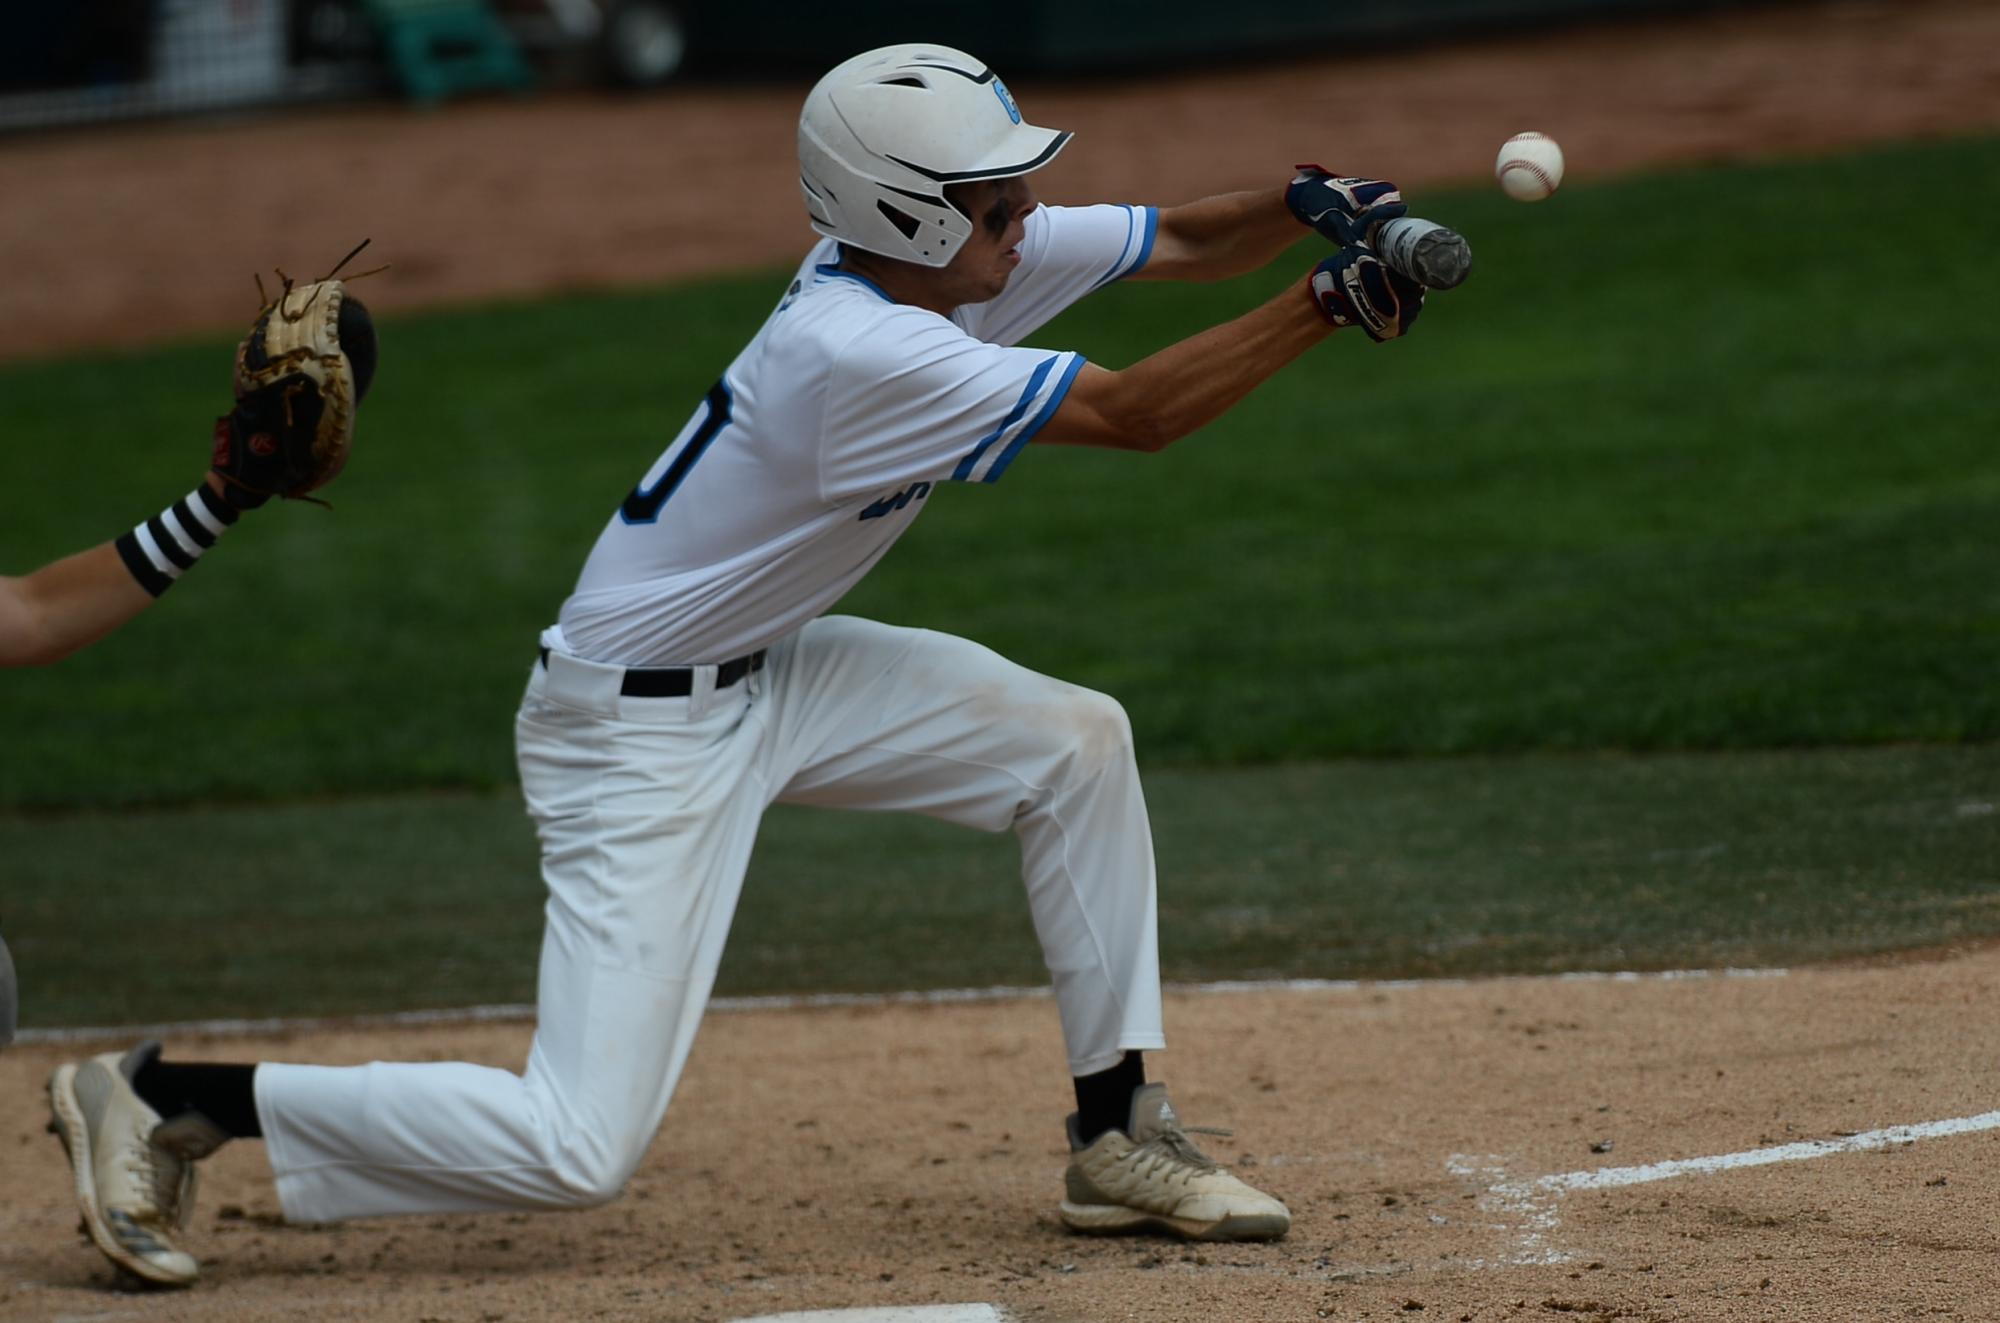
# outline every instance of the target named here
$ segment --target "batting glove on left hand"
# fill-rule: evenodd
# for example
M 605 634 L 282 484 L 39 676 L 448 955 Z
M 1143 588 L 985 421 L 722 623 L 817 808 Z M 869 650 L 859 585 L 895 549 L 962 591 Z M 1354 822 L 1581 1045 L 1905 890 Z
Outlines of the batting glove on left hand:
M 1313 228 L 1336 245 L 1343 246 L 1367 242 L 1367 230 L 1375 224 L 1404 217 L 1408 209 L 1396 185 L 1383 181 L 1350 177 L 1336 177 L 1318 165 L 1306 164 L 1295 167 L 1298 173 L 1285 192 L 1286 205 L 1300 222 Z
M 1422 310 L 1425 287 L 1382 264 L 1372 251 L 1358 244 L 1351 244 L 1315 266 L 1309 281 L 1309 292 L 1319 313 L 1335 327 L 1358 325 L 1377 343 L 1406 334 Z

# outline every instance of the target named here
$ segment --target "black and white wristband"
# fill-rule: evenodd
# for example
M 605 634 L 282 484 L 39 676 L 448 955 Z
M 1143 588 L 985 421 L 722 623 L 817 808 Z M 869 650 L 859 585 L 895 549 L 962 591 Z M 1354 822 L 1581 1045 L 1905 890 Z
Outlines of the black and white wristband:
M 125 565 L 142 588 L 155 597 L 165 592 L 238 518 L 240 513 L 210 491 L 205 482 L 184 498 L 119 537 L 114 544 Z

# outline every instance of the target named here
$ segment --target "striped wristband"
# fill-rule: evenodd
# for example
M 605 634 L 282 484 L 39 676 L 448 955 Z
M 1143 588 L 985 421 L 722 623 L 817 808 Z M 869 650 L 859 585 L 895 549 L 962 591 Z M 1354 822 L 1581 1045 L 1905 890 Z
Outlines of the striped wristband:
M 184 498 L 117 538 L 115 546 L 125 565 L 143 589 L 155 597 L 165 592 L 239 517 L 239 513 L 213 494 L 204 482 Z

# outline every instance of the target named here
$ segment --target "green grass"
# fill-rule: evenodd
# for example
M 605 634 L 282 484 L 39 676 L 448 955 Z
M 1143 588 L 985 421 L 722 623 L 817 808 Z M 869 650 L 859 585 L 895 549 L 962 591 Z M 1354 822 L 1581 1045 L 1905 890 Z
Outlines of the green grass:
M 1694 171 L 1572 188 L 1532 209 L 1483 193 L 1419 199 L 1474 240 L 1479 270 L 1463 289 L 1436 297 L 1410 342 L 1378 347 L 1349 336 L 1308 356 L 1207 432 L 1156 458 L 1053 450 L 1026 455 L 995 489 L 949 490 L 844 609 L 958 632 L 1125 700 L 1149 764 L 1188 766 L 1367 755 L 1739 748 L 1992 740 L 2000 736 L 1999 397 L 1987 383 L 2000 354 L 2000 267 L 1986 256 L 2000 200 L 2000 139 L 1907 147 L 1849 159 Z M 284 507 L 248 519 L 156 612 L 57 669 L 0 678 L 0 806 L 123 805 L 505 784 L 512 777 L 509 716 L 531 652 L 607 515 L 772 303 L 774 275 L 391 320 L 383 373 L 333 512 Z M 192 483 L 229 350 L 221 342 L 0 369 L 0 486 L 11 492 L 0 565 L 15 572 L 128 526 Z M 1036 337 L 1117 366 L 1250 305 L 1298 268 L 1292 263 L 1217 287 L 1121 286 Z M 1870 198 L 1923 198 L 1920 226 Z
M 1420 200 L 1474 239 L 1479 274 L 1434 302 L 1410 342 L 1379 347 L 1345 337 L 1294 366 L 1207 432 L 1156 458 L 1037 448 L 995 488 L 951 489 L 842 609 L 957 632 L 1124 700 L 1139 735 L 1162 861 L 1162 946 L 1168 977 L 1443 975 L 1806 962 L 2000 934 L 2000 396 L 1986 383 L 2000 352 L 2000 268 L 1986 258 L 2000 197 L 2000 138 L 1575 186 L 1540 208 L 1469 194 Z M 397 318 L 384 326 L 385 368 L 332 512 L 286 507 L 249 518 L 157 611 L 52 670 L 0 674 L 0 920 L 22 968 L 26 1023 L 37 1026 L 519 1001 L 530 997 L 541 900 L 533 840 L 511 788 L 510 715 L 529 660 L 603 520 L 770 306 L 779 278 L 767 273 L 678 288 Z M 761 842 L 721 980 L 726 993 L 1041 982 L 1009 841 L 898 818 L 778 810 Z M 11 493 L 0 567 L 15 572 L 119 531 L 193 482 L 229 348 L 220 342 L 0 368 L 0 482 Z M 1221 287 L 1119 286 L 1037 337 L 1116 367 L 1253 304 L 1301 267 L 1299 260 Z M 1882 197 L 1923 198 L 1922 223 L 1867 212 L 1857 178 Z
M 1162 960 L 1168 978 L 1450 975 L 1794 963 L 2000 934 L 2000 746 L 1720 754 L 1571 755 L 1332 763 L 1247 770 L 1167 770 L 1148 778 L 1161 865 Z M 541 893 L 532 838 L 516 796 L 456 794 L 162 811 L 0 816 L 0 857 L 9 861 L 2 925 L 22 971 L 24 1024 L 42 1026 L 398 1009 L 531 1000 Z M 1018 880 L 1014 842 L 910 818 L 779 808 L 761 839 L 719 984 L 725 994 L 1044 983 Z

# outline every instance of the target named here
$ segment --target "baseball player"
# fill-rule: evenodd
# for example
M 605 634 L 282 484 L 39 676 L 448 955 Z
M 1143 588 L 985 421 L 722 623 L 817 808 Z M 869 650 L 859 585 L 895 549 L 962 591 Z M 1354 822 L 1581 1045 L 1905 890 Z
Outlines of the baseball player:
M 49 1089 L 95 1242 L 117 1263 L 154 1283 L 189 1283 L 197 1264 L 173 1239 L 192 1192 L 192 1163 L 231 1137 L 263 1136 L 286 1217 L 312 1223 L 375 1215 L 589 1206 L 616 1196 L 661 1124 L 708 997 L 761 815 L 773 801 L 918 813 L 1018 837 L 1030 912 L 1052 980 L 1075 1092 L 1061 1219 L 1080 1232 L 1156 1231 L 1204 1239 L 1275 1239 L 1290 1227 L 1285 1205 L 1225 1171 L 1193 1145 L 1141 1054 L 1163 1047 L 1152 849 L 1128 723 L 1113 699 L 1024 669 L 976 643 L 928 631 L 822 614 L 884 555 L 944 482 L 997 483 L 1033 443 L 1156 451 L 1200 428 L 1338 327 L 1358 325 L 1377 341 L 1401 335 L 1418 316 L 1424 291 L 1382 267 L 1358 237 L 1403 209 L 1393 186 L 1302 168 L 1289 185 L 1175 206 L 1039 206 L 1030 180 L 1071 138 L 1027 123 L 995 73 L 962 51 L 916 43 L 872 51 L 839 65 L 812 89 L 799 120 L 799 166 L 808 221 L 821 236 L 763 324 L 616 508 L 532 662 L 515 729 L 522 790 L 539 832 L 547 899 L 535 1038 L 521 1073 L 466 1064 L 222 1065 L 169 1063 L 154 1043 L 58 1069 Z M 1022 342 L 1069 304 L 1120 278 L 1215 279 L 1254 269 L 1291 245 L 1305 222 L 1336 238 L 1341 249 L 1267 304 L 1118 371 Z M 1004 589 L 1009 548 L 996 545 L 964 578 Z

